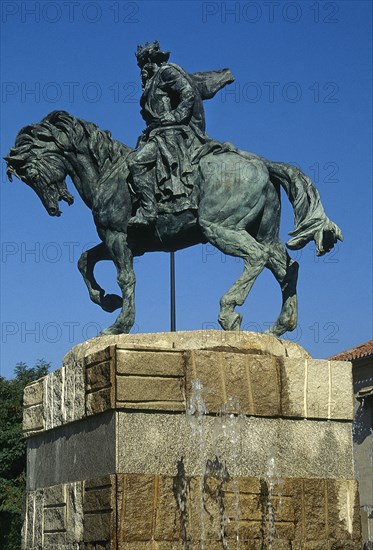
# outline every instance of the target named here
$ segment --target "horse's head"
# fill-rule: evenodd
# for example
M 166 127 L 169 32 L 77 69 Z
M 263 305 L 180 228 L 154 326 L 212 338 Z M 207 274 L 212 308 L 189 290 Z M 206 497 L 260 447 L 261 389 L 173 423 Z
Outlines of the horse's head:
M 33 124 L 25 127 L 17 135 L 15 145 L 4 158 L 7 164 L 7 176 L 11 182 L 13 174 L 33 189 L 37 194 L 48 213 L 52 216 L 60 216 L 59 201 L 64 200 L 70 205 L 74 201 L 73 197 L 68 191 L 65 180 L 67 172 L 63 155 L 64 144 L 61 140 L 58 130 L 50 121 L 52 113 L 38 124 Z

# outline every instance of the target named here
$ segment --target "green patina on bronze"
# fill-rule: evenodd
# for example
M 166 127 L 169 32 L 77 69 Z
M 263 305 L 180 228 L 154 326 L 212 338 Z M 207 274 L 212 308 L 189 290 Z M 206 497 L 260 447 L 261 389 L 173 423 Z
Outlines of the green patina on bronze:
M 280 189 L 284 190 L 294 209 L 295 227 L 286 246 L 291 249 L 300 249 L 313 239 L 318 256 L 327 253 L 342 236 L 340 229 L 325 214 L 318 192 L 309 178 L 293 165 L 274 161 L 240 150 L 230 143 L 213 140 L 206 134 L 203 101 L 212 98 L 217 91 L 234 80 L 229 69 L 190 74 L 177 65 L 168 62 L 169 52 L 161 51 L 158 42 L 137 48 L 137 59 L 141 72 L 143 91 L 140 104 L 146 127 L 134 150 L 112 138 L 109 132 L 100 130 L 95 124 L 81 120 L 64 111 L 53 111 L 39 123 L 27 126 L 18 133 L 15 144 L 6 158 L 9 179 L 14 174 L 34 190 L 51 216 L 60 216 L 59 201 L 74 202 L 65 182 L 66 176 L 70 176 L 83 201 L 91 209 L 101 243 L 81 255 L 78 265 L 92 300 L 106 311 L 122 310 L 114 323 L 103 334 L 117 334 L 129 332 L 135 320 L 133 257 L 152 251 L 173 251 L 208 241 L 224 253 L 242 258 L 244 262 L 244 272 L 221 299 L 219 321 L 224 330 L 239 330 L 243 318 L 234 308 L 243 304 L 256 278 L 265 267 L 271 270 L 280 286 L 282 294 L 282 307 L 278 319 L 267 332 L 278 337 L 297 326 L 297 262 L 291 259 L 279 237 L 280 215 Z M 94 278 L 94 265 L 101 260 L 112 260 L 116 267 L 122 296 L 106 294 Z

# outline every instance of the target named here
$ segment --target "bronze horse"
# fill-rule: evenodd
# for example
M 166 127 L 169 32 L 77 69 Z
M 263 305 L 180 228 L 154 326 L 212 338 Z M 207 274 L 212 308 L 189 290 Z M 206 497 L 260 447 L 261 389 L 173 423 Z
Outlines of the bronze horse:
M 259 156 L 236 149 L 232 144 L 226 144 L 226 151 L 218 154 L 209 154 L 201 159 L 196 169 L 196 184 L 199 195 L 198 208 L 175 213 L 160 212 L 156 224 L 150 228 L 139 228 L 128 226 L 128 221 L 136 209 L 137 201 L 132 190 L 128 163 L 134 150 L 112 138 L 109 132 L 100 130 L 95 124 L 78 119 L 64 111 L 53 111 L 39 123 L 27 126 L 18 133 L 15 144 L 6 158 L 9 179 L 14 175 L 35 190 L 50 216 L 60 216 L 59 201 L 64 200 L 70 205 L 74 201 L 66 186 L 65 179 L 69 175 L 86 205 L 91 209 L 101 243 L 81 255 L 78 266 L 88 289 L 91 300 L 109 312 L 122 308 L 116 320 L 103 334 L 116 334 L 129 332 L 135 320 L 133 257 L 152 251 L 173 251 L 201 243 L 210 242 L 224 253 L 242 258 L 244 265 L 243 273 L 221 299 L 219 321 L 224 330 L 239 330 L 243 318 L 234 308 L 243 304 L 254 282 L 265 266 L 270 269 L 280 286 L 282 294 L 282 306 L 278 319 L 267 332 L 276 336 L 295 329 L 297 322 L 297 297 L 296 290 L 298 263 L 290 258 L 283 243 L 279 240 L 280 212 L 280 188 L 284 189 L 294 209 L 295 227 L 287 246 L 292 249 L 303 248 L 311 239 L 315 241 L 318 256 L 328 252 L 342 236 L 340 229 L 325 214 L 317 191 L 308 177 L 297 168 L 289 164 L 269 161 Z M 101 260 L 112 260 L 116 267 L 122 296 L 106 294 L 96 281 L 93 272 L 95 264 Z

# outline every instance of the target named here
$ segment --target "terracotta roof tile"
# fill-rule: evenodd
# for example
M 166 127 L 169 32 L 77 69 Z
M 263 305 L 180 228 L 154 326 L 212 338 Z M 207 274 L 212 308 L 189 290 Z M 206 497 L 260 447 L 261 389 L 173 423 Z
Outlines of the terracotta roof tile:
M 345 361 L 351 361 L 365 357 L 373 356 L 373 340 L 369 340 L 369 341 L 333 356 L 328 359 L 334 360 Z

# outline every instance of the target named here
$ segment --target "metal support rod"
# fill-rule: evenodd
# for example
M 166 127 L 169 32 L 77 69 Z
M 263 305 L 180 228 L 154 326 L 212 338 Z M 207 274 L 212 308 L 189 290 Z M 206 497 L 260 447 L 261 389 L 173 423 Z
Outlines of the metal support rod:
M 170 254 L 170 308 L 171 332 L 176 332 L 176 312 L 175 289 L 175 253 L 173 250 Z

